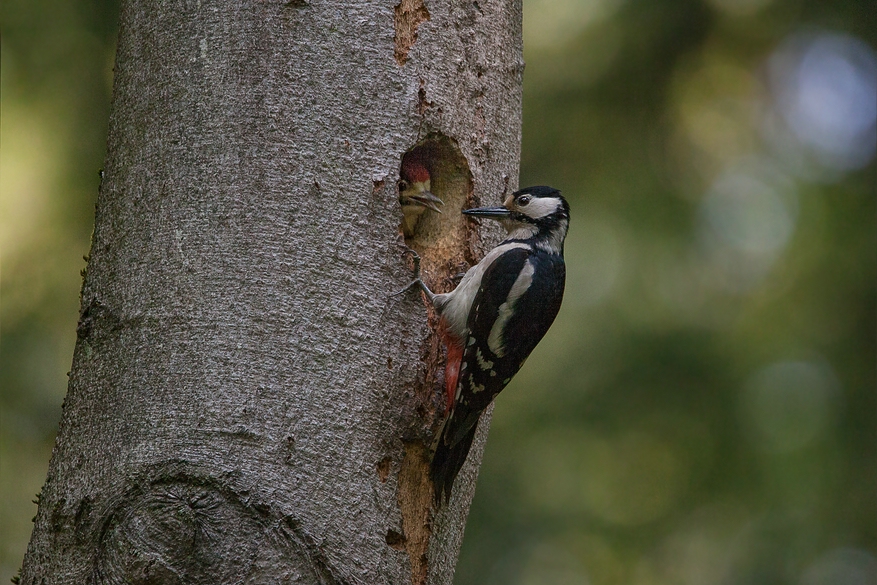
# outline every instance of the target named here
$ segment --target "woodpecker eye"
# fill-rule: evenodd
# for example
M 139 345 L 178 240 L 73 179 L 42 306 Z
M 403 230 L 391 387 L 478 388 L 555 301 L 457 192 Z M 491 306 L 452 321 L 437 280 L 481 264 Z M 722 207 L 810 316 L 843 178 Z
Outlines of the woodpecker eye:
M 399 190 L 402 191 L 407 190 L 409 187 L 409 183 L 405 180 L 404 179 L 399 181 Z
M 518 206 L 523 207 L 529 204 L 531 200 L 531 196 L 527 195 L 523 195 L 518 198 L 516 202 Z

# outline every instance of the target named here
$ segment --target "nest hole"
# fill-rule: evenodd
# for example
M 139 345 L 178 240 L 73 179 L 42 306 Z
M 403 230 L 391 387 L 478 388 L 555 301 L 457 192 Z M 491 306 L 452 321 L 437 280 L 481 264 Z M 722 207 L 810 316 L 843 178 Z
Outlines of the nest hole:
M 410 185 L 404 179 L 405 171 L 412 163 L 424 167 L 429 175 L 429 191 L 442 201 L 441 213 L 426 209 L 414 221 L 407 224 L 404 218 L 400 227 L 406 244 L 421 256 L 423 275 L 442 292 L 448 287 L 437 281 L 448 280 L 468 266 L 466 259 L 472 256 L 469 247 L 469 233 L 472 227 L 460 211 L 472 206 L 473 181 L 471 172 L 465 157 L 452 139 L 440 133 L 431 133 L 402 155 L 400 169 L 400 197 Z

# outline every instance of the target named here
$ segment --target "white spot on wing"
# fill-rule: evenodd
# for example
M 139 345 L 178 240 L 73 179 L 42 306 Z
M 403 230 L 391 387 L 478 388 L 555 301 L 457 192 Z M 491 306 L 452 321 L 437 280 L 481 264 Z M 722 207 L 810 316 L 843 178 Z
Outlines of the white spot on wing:
M 505 349 L 503 337 L 505 327 L 513 312 L 515 303 L 530 287 L 535 269 L 531 261 L 529 259 L 524 265 L 522 269 L 510 290 L 507 299 L 498 309 L 498 316 L 491 329 L 488 339 L 488 346 L 497 357 L 503 357 L 505 353 Z
M 474 393 L 476 393 L 481 392 L 485 390 L 485 386 L 483 385 L 474 385 L 472 391 Z
M 481 369 L 487 371 L 492 370 L 494 363 L 491 361 L 485 359 L 480 349 L 476 349 L 476 358 Z

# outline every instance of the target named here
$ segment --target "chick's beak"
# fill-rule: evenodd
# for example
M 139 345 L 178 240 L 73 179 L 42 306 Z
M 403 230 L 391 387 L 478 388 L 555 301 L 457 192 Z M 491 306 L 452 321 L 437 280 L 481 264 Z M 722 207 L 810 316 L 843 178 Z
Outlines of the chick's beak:
M 443 205 L 443 201 L 428 190 L 424 190 L 410 195 L 406 195 L 407 199 L 426 208 L 439 213 L 443 213 L 438 206 Z

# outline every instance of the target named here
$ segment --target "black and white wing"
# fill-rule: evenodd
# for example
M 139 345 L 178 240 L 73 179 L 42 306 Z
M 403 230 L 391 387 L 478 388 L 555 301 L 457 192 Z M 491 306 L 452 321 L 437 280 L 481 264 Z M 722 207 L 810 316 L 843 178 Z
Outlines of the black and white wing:
M 468 331 L 453 410 L 444 426 L 434 459 L 432 473 L 438 499 L 443 491 L 447 499 L 456 476 L 466 459 L 481 413 L 509 382 L 547 331 L 557 314 L 562 300 L 565 278 L 565 266 L 562 257 L 525 247 L 517 247 L 506 251 L 489 266 L 485 272 L 468 318 Z

